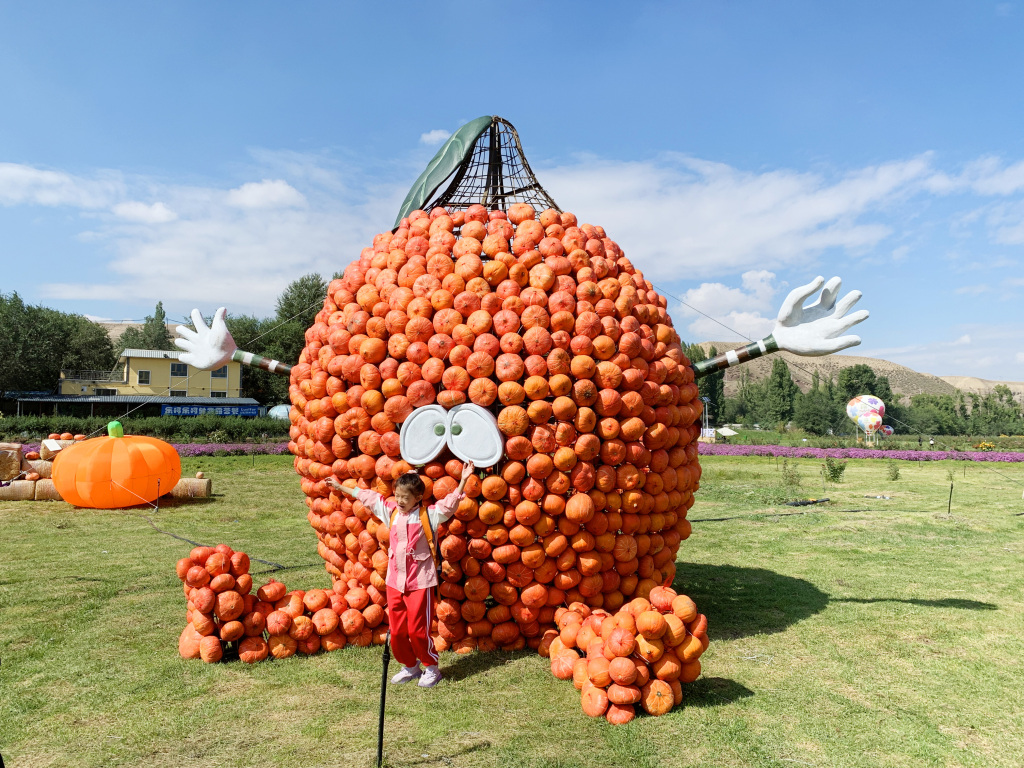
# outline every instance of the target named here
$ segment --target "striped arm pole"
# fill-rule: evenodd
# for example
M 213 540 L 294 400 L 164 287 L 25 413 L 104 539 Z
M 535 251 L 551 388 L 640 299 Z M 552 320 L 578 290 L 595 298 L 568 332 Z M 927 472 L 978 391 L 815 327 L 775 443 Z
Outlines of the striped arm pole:
M 256 367 L 269 372 L 286 376 L 290 374 L 292 366 L 285 364 L 273 359 L 264 357 L 251 353 L 236 349 L 232 355 L 231 360 L 247 366 Z
M 695 379 L 699 379 L 705 376 L 752 360 L 779 350 L 779 346 L 772 334 L 767 337 L 735 350 L 729 350 L 713 358 L 701 361 L 693 365 Z

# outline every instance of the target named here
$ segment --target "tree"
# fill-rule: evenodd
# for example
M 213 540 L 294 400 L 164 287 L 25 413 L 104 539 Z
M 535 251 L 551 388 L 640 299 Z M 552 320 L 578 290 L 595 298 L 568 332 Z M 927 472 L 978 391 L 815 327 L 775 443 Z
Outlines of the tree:
M 26 305 L 16 292 L 9 295 L 0 294 L 0 371 L 0 397 L 12 391 L 55 391 L 61 370 L 110 370 L 116 361 L 112 345 L 103 328 L 80 315 L 64 313 L 46 307 Z
M 27 308 L 18 294 L 15 292 L 9 295 L 0 294 L 0 369 L 0 397 L 4 396 L 8 391 L 24 389 L 22 385 L 26 374 L 28 329 L 26 328 Z
M 724 393 L 724 381 L 725 371 L 723 370 L 705 376 L 698 383 L 700 396 L 708 398 L 707 409 L 709 420 L 717 423 L 721 423 L 723 405 L 725 400 Z M 712 358 L 718 354 L 716 349 L 713 345 L 706 354 L 701 345 L 697 344 L 683 345 L 685 356 L 693 363 Z
M 763 384 L 760 401 L 755 407 L 758 420 L 763 426 L 767 425 L 774 426 L 781 423 L 787 423 L 792 418 L 795 397 L 799 391 L 791 376 L 787 363 L 781 358 L 774 358 L 771 373 Z
M 290 283 L 278 297 L 276 305 L 276 314 L 279 322 L 295 322 L 304 330 L 313 324 L 317 312 L 322 309 L 328 286 L 321 275 L 314 273 L 310 273 Z
M 806 393 L 797 395 L 794 405 L 793 424 L 798 427 L 816 435 L 824 435 L 835 429 L 835 426 L 841 422 L 845 415 L 837 403 L 833 393 L 830 380 L 826 385 L 821 382 L 819 374 L 816 369 L 812 375 L 812 382 L 811 389 Z
M 257 354 L 290 363 L 296 362 L 304 344 L 304 329 L 298 328 L 296 323 L 281 324 L 274 318 L 259 319 L 253 316 L 226 317 L 226 324 L 239 348 Z M 289 378 L 253 367 L 245 367 L 242 372 L 241 396 L 254 398 L 264 405 L 272 405 L 288 401 Z
M 153 315 L 146 317 L 142 326 L 131 326 L 125 329 L 118 338 L 116 348 L 118 356 L 126 349 L 169 350 L 175 350 L 171 336 L 166 327 L 167 319 L 161 302 L 158 301 Z
M 885 401 L 876 391 L 878 382 L 875 372 L 871 367 L 865 364 L 857 364 L 843 369 L 839 373 L 836 386 L 838 398 L 842 400 L 844 404 L 854 397 L 861 395 L 874 395 Z M 891 393 L 887 378 L 884 385 L 891 399 Z
M 319 274 L 311 273 L 291 282 L 277 298 L 275 317 L 261 319 L 250 315 L 227 317 L 226 323 L 238 347 L 243 350 L 292 365 L 296 364 L 305 344 L 305 332 L 314 322 L 327 294 L 328 285 Z M 246 368 L 242 373 L 241 396 L 254 398 L 265 406 L 288 402 L 288 378 L 255 368 Z
M 918 394 L 913 396 L 911 400 L 911 406 L 906 413 L 910 431 L 923 434 L 943 434 L 952 435 L 965 433 L 967 425 L 958 412 L 955 400 L 951 395 Z

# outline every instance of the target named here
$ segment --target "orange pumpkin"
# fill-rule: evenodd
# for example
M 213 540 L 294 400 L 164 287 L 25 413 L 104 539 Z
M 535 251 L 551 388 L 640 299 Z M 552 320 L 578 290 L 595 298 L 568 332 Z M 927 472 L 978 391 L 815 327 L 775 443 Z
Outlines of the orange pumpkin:
M 605 715 L 609 705 L 609 701 L 608 696 L 605 690 L 595 685 L 583 689 L 581 696 L 582 708 L 585 714 L 591 717 L 601 717 Z
M 53 463 L 52 478 L 59 495 L 67 502 L 78 507 L 112 509 L 151 503 L 160 495 L 170 492 L 181 477 L 181 464 L 177 452 L 170 444 L 154 438 L 139 436 L 125 437 L 118 421 L 108 424 L 108 436 L 78 442 L 57 454 Z
M 646 712 L 654 716 L 660 716 L 669 712 L 674 705 L 674 697 L 671 686 L 663 680 L 652 680 L 641 688 L 641 704 Z
M 266 641 L 260 636 L 255 636 L 251 637 L 246 637 L 239 645 L 239 657 L 243 662 L 251 664 L 264 660 L 268 657 L 269 651 L 269 647 Z

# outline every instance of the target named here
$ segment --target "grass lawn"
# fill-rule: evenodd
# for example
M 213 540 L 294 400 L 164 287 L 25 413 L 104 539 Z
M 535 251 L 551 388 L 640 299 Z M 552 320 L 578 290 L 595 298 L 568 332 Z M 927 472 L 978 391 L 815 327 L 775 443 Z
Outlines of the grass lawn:
M 792 460 L 803 486 L 785 485 L 781 462 L 760 457 L 705 457 L 703 487 L 690 514 L 695 533 L 681 548 L 677 588 L 693 597 L 709 619 L 710 647 L 703 658 L 705 676 L 688 688 L 686 705 L 661 718 L 641 717 L 619 728 L 585 718 L 572 684 L 555 680 L 535 653 L 442 656 L 446 681 L 433 691 L 392 687 L 388 694 L 385 760 L 391 766 L 591 767 L 732 766 L 1021 766 L 1024 753 L 1024 465 L 900 462 L 901 478 L 888 480 L 886 461 L 850 461 L 844 482 L 823 491 L 815 459 Z M 214 479 L 214 500 L 148 511 L 78 511 L 62 503 L 0 503 L 0 751 L 8 766 L 371 766 L 374 762 L 381 654 L 380 647 L 261 663 L 208 665 L 178 658 L 176 641 L 184 623 L 184 599 L 173 565 L 191 546 L 150 526 L 204 543 L 225 542 L 258 558 L 292 567 L 274 575 L 297 589 L 328 585 L 288 456 L 187 459 L 187 473 L 202 468 Z M 830 496 L 826 506 L 783 507 L 787 497 Z M 952 512 L 947 514 L 950 469 L 955 473 Z M 254 561 L 253 572 L 271 567 Z

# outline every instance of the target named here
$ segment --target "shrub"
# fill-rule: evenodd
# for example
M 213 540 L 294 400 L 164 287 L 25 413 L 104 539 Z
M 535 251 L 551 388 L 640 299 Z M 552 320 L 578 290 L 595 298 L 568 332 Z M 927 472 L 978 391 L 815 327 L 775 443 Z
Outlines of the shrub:
M 827 481 L 834 483 L 842 483 L 843 477 L 847 464 L 846 460 L 835 459 L 826 455 L 822 468 L 823 473 Z
M 107 423 L 113 418 L 117 418 L 124 426 L 126 434 L 151 436 L 178 443 L 203 442 L 219 443 L 226 442 L 278 442 L 289 433 L 290 421 L 269 418 L 249 418 L 208 415 L 192 417 L 165 416 L 149 417 L 115 417 L 110 416 L 76 417 L 48 415 L 44 416 L 7 416 L 0 420 L 0 441 L 37 442 L 51 433 L 70 432 L 74 434 L 96 435 L 105 433 Z
M 784 459 L 781 472 L 782 476 L 782 481 L 785 486 L 794 487 L 799 487 L 801 484 L 801 476 L 796 465 L 788 465 L 788 459 Z
M 900 470 L 897 461 L 890 459 L 886 462 L 887 476 L 890 481 L 895 481 L 900 479 Z

